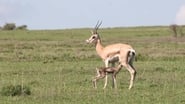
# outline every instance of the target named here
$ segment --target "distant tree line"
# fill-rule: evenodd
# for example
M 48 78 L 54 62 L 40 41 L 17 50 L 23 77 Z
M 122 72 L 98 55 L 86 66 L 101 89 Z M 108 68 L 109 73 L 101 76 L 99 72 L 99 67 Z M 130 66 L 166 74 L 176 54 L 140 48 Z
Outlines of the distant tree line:
M 16 26 L 16 24 L 14 23 L 5 23 L 7 24 L 3 24 L 5 25 L 1 27 L 0 25 L 0 30 L 27 30 L 27 25 Z

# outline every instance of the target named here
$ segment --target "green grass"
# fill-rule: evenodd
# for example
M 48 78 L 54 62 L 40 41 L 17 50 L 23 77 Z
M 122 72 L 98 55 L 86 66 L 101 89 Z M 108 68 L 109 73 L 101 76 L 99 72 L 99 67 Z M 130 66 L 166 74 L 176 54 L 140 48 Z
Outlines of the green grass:
M 118 88 L 117 90 L 111 89 L 111 76 L 108 84 L 107 89 L 103 90 L 103 80 L 98 81 L 98 90 L 93 89 L 91 80 L 95 73 L 95 68 L 104 65 L 101 59 L 96 54 L 94 46 L 85 43 L 85 41 L 90 35 L 90 29 L 80 29 L 58 30 L 28 31 L 0 31 L 0 91 L 4 86 L 13 85 L 22 85 L 29 86 L 32 95 L 26 96 L 17 96 L 13 97 L 0 95 L 0 100 L 2 104 L 100 104 L 104 103 L 119 104 L 175 104 L 181 104 L 185 103 L 185 74 L 185 37 L 172 38 L 168 27 L 136 27 L 134 28 L 126 28 L 100 29 L 99 31 L 104 45 L 121 42 L 131 44 L 136 49 L 138 61 L 134 63 L 138 73 L 134 84 L 134 88 L 129 91 L 128 89 L 129 83 L 129 73 L 123 68 L 117 77 Z

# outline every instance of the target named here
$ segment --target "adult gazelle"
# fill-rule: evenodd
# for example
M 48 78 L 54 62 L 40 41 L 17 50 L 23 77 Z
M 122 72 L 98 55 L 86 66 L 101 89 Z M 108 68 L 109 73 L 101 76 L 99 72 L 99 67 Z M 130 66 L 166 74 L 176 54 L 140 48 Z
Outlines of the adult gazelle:
M 118 62 L 128 70 L 130 74 L 130 82 L 129 89 L 131 89 L 133 85 L 134 80 L 136 75 L 136 71 L 133 65 L 133 63 L 135 56 L 136 52 L 135 51 L 132 47 L 131 45 L 119 43 L 109 45 L 105 46 L 103 46 L 98 32 L 97 31 L 102 22 L 100 22 L 98 21 L 95 27 L 91 32 L 92 33 L 89 39 L 86 40 L 87 43 L 91 43 L 95 44 L 96 51 L 97 53 L 101 58 L 104 62 L 105 63 L 105 67 L 108 67 L 110 62 L 112 64 Z M 105 80 L 104 88 L 106 88 L 107 84 L 107 77 L 106 75 Z

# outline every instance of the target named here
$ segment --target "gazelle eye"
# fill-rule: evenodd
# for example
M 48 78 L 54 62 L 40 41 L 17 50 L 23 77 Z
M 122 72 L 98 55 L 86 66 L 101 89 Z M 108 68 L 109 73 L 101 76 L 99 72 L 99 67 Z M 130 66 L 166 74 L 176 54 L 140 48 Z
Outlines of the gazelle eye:
M 93 39 L 97 37 L 93 36 L 92 39 L 93 37 Z

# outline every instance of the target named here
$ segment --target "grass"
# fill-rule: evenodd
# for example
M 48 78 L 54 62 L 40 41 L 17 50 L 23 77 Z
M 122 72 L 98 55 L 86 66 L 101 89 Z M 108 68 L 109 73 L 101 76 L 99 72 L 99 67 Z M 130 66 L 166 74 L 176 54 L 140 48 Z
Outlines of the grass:
M 117 90 L 111 89 L 111 82 L 109 79 L 108 88 L 103 91 L 103 80 L 98 82 L 98 90 L 93 89 L 91 80 L 95 73 L 95 67 L 103 66 L 104 65 L 100 58 L 97 56 L 93 45 L 85 44 L 85 41 L 90 35 L 89 29 L 53 30 L 31 31 L 0 31 L 0 90 L 5 86 L 12 85 L 22 85 L 29 86 L 31 92 L 31 96 L 17 96 L 13 97 L 0 95 L 1 104 L 78 104 L 94 104 L 107 103 L 118 104 L 122 103 L 127 104 L 175 104 L 181 104 L 185 103 L 185 84 L 184 80 L 185 66 L 184 62 L 185 60 L 185 37 L 172 38 L 167 27 L 137 27 L 133 28 L 124 28 L 102 29 L 99 31 L 104 45 L 120 42 L 123 43 L 129 43 L 136 48 L 138 60 L 134 64 L 137 69 L 137 75 L 134 87 L 131 91 L 128 90 L 129 80 L 129 73 L 123 68 L 117 77 L 118 88 Z

